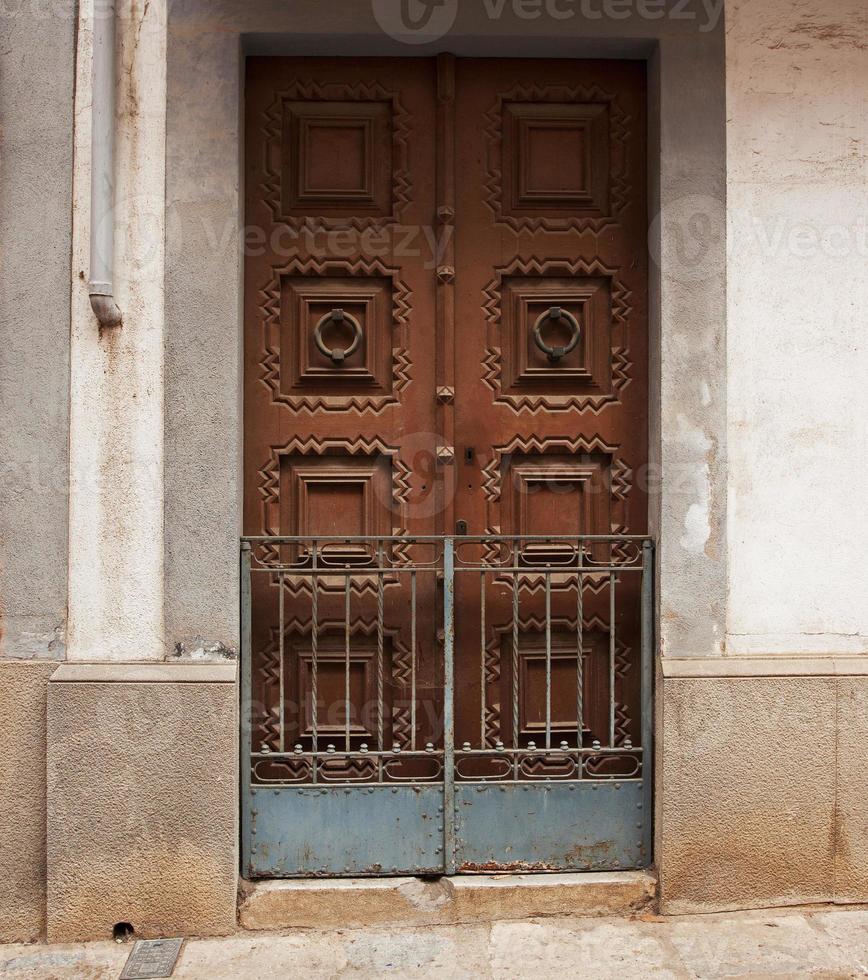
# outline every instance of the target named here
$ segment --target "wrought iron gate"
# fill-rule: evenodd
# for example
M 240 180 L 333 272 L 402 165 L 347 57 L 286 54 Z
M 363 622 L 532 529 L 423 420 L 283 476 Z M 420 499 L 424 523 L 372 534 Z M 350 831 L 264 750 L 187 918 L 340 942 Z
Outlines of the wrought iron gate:
M 601 870 L 642 867 L 651 860 L 653 583 L 653 544 L 643 536 L 486 537 L 249 537 L 242 540 L 242 866 L 247 877 L 436 874 L 497 870 Z

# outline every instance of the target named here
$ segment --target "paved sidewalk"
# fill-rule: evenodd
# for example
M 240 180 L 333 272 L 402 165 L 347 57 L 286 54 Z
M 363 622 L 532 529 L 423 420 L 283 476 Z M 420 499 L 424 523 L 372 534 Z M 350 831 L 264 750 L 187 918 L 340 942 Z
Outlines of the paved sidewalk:
M 579 978 L 719 978 L 800 977 L 839 978 L 868 977 L 868 911 L 819 909 L 714 915 L 663 919 L 648 915 L 633 919 L 590 918 L 540 919 L 443 927 L 310 931 L 292 934 L 244 933 L 221 940 L 189 940 L 182 951 L 173 977 L 212 980 L 275 977 L 312 979 L 341 977 L 484 978 L 533 980 Z M 0 946 L 0 976 L 38 980 L 116 980 L 132 946 L 105 942 L 74 946 Z

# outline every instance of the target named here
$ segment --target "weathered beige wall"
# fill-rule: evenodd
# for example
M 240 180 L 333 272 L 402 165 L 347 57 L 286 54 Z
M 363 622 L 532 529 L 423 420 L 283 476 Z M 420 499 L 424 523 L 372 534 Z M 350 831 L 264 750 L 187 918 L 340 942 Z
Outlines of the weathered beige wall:
M 858 490 L 868 470 L 868 349 L 864 342 L 864 310 L 868 305 L 868 7 L 863 0 L 726 0 L 727 190 L 728 583 L 726 657 L 688 663 L 664 660 L 660 700 L 657 851 L 664 911 L 681 912 L 819 902 L 868 902 L 868 659 L 858 656 L 868 652 L 868 514 Z
M 116 922 L 129 922 L 140 936 L 226 934 L 234 929 L 237 873 L 237 694 L 234 665 L 169 665 L 155 666 L 70 664 L 58 669 L 48 687 L 48 819 L 47 823 L 48 937 L 53 942 L 109 937 Z
M 722 676 L 722 668 L 712 676 L 672 676 L 671 672 L 701 674 L 702 665 L 670 665 L 663 683 L 663 725 L 660 751 L 661 785 L 658 815 L 661 824 L 658 849 L 662 911 L 680 913 L 827 902 L 868 902 L 868 676 L 839 676 L 832 672 L 859 668 L 850 658 L 786 662 L 793 676 L 771 676 L 782 664 L 768 658 L 763 661 L 746 661 L 734 668 L 755 671 L 758 676 Z
M 736 654 L 868 653 L 868 511 L 862 492 L 868 470 L 868 346 L 865 342 L 865 313 L 868 303 L 868 4 L 864 0 L 727 0 L 727 24 L 728 364 L 729 583 L 727 650 Z
M 48 680 L 57 663 L 0 661 L 0 744 L 2 748 L 0 755 L 0 942 L 34 942 L 44 932 L 46 899 L 45 822 L 46 794 L 45 768 L 46 748 L 46 693 Z

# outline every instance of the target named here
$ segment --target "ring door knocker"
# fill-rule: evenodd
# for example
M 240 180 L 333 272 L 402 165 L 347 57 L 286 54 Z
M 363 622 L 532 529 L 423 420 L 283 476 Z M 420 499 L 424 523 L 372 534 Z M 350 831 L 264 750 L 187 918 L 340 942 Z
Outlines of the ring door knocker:
M 322 316 L 315 326 L 314 333 L 314 339 L 317 349 L 334 363 L 338 365 L 355 352 L 361 341 L 363 332 L 361 325 L 355 316 L 341 309 L 336 308 Z M 353 330 L 353 338 L 349 346 L 345 349 L 329 348 L 323 338 L 323 328 L 328 322 L 341 323 L 348 323 Z
M 574 349 L 578 343 L 581 335 L 581 329 L 578 321 L 574 315 L 568 311 L 556 306 L 552 306 L 538 317 L 533 328 L 533 338 L 537 347 L 548 356 L 549 361 L 555 363 Z M 542 327 L 547 320 L 558 321 L 563 320 L 569 325 L 571 332 L 571 338 L 565 346 L 551 346 L 542 339 Z

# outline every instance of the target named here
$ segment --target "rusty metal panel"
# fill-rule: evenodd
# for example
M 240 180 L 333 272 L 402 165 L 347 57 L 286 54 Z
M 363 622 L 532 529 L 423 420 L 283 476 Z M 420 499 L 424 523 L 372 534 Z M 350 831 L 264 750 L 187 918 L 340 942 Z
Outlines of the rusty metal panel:
M 456 863 L 458 872 L 521 871 L 600 871 L 638 868 L 650 864 L 650 857 L 643 843 L 643 794 L 641 780 L 626 781 L 574 782 L 559 784 L 515 784 L 505 785 L 458 783 L 455 788 Z
M 304 786 L 271 788 L 252 787 L 249 861 L 246 872 L 249 877 L 333 876 L 338 875 L 439 874 L 444 872 L 442 785 L 370 785 L 349 787 Z

